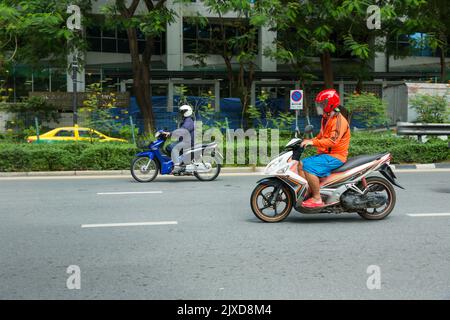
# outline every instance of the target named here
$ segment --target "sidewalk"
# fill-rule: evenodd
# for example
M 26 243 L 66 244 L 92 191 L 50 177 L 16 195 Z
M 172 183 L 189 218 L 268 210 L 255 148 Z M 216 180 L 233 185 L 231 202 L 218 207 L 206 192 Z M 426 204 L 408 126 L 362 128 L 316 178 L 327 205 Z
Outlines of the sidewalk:
M 93 171 L 51 171 L 29 172 L 0 172 L 0 178 L 5 177 L 48 177 L 93 176 L 130 176 L 130 170 L 109 170 L 97 171 L 91 170 Z M 400 171 L 423 170 L 427 171 L 432 170 L 450 170 L 450 163 L 439 163 L 435 164 L 409 164 L 391 165 L 395 171 Z M 265 167 L 225 167 L 221 169 L 221 173 L 226 174 L 241 174 L 245 175 L 252 174 L 262 174 Z

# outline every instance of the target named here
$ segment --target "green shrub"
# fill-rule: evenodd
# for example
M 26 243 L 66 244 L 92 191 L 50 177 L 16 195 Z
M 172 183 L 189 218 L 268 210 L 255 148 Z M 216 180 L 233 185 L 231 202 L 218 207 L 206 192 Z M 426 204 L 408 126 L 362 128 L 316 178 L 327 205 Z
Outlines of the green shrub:
M 93 144 L 91 148 L 87 148 L 79 155 L 79 170 L 110 170 L 129 169 L 131 159 L 136 152 L 135 146 L 131 147 L 129 145 L 109 144 L 102 145 L 100 144 Z
M 418 94 L 409 101 L 413 109 L 415 109 L 418 114 L 417 121 L 425 123 L 443 123 L 447 121 L 450 114 L 450 104 L 447 95 L 441 96 L 425 94 Z
M 377 127 L 385 124 L 387 119 L 386 109 L 387 107 L 385 102 L 373 93 L 361 92 L 363 93 L 354 93 L 347 96 L 345 102 L 345 108 L 348 112 L 348 119 L 350 126 L 352 119 L 360 121 L 368 127 Z
M 132 144 L 114 143 L 79 143 L 35 144 L 18 144 L 1 142 L 0 147 L 0 172 L 29 171 L 100 170 L 124 170 L 129 169 L 131 159 L 138 152 L 138 148 Z M 365 154 L 372 154 L 384 152 L 391 152 L 393 157 L 392 163 L 432 163 L 450 160 L 450 150 L 446 141 L 434 139 L 426 143 L 421 143 L 409 138 L 400 138 L 389 133 L 353 133 L 349 151 L 349 157 Z M 248 166 L 249 160 L 249 140 L 245 144 L 246 153 L 245 158 Z M 315 148 L 308 148 L 303 157 L 315 154 Z M 282 139 L 279 144 L 281 152 L 288 140 Z M 257 165 L 266 165 L 259 161 Z M 223 150 L 225 156 L 227 150 Z M 235 150 L 235 160 L 237 155 Z
M 23 171 L 54 171 L 77 170 L 104 170 L 129 169 L 129 165 L 133 156 L 137 151 L 135 146 L 127 144 L 103 143 L 94 144 L 86 143 L 69 143 L 47 144 L 22 144 L 2 143 L 0 146 L 0 172 Z

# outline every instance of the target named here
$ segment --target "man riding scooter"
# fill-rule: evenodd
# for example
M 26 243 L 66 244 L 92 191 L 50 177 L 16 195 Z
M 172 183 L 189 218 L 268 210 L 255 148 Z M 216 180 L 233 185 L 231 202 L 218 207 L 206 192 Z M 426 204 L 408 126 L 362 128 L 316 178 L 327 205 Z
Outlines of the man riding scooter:
M 184 170 L 182 155 L 184 151 L 194 146 L 194 133 L 195 125 L 193 117 L 193 111 L 191 106 L 187 105 L 182 105 L 179 109 L 181 120 L 181 124 L 177 130 L 184 129 L 188 131 L 189 135 L 190 136 L 186 136 L 187 140 L 185 142 L 183 137 L 180 137 L 178 141 L 170 144 L 166 147 L 166 150 L 170 156 L 171 155 L 174 162 L 174 166 L 176 171 L 180 172 Z M 176 130 L 171 133 L 167 132 L 165 133 L 167 137 L 173 134 Z M 178 153 L 172 155 L 172 153 L 178 151 Z
M 310 198 L 302 202 L 302 206 L 308 208 L 319 208 L 325 206 L 320 195 L 320 178 L 328 177 L 333 170 L 343 165 L 347 159 L 350 140 L 350 129 L 346 118 L 341 114 L 339 94 L 333 89 L 328 89 L 319 93 L 315 100 L 318 114 L 322 114 L 321 128 L 319 134 L 313 139 L 306 139 L 301 143 L 301 147 L 313 146 L 317 148 L 318 154 L 311 157 L 305 158 L 300 162 L 300 152 L 294 153 L 292 158 L 297 164 L 298 172 L 300 176 L 307 180 L 310 190 Z

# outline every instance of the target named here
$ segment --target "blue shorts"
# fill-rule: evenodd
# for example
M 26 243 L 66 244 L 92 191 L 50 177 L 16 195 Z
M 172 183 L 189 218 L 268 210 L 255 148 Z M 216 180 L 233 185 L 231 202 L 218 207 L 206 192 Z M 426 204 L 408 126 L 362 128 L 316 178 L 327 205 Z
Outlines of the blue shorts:
M 303 165 L 303 169 L 304 171 L 319 177 L 326 177 L 330 175 L 331 171 L 338 168 L 344 164 L 344 163 L 336 158 L 326 154 L 321 154 L 309 157 L 302 160 L 301 161 Z

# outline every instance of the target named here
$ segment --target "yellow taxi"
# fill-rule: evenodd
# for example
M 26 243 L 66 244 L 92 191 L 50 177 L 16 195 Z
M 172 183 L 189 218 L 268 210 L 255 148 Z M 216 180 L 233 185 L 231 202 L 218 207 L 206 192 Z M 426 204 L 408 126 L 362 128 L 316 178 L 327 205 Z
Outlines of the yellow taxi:
M 60 142 L 71 141 L 100 142 L 127 142 L 127 140 L 116 138 L 109 137 L 93 129 L 75 126 L 73 127 L 64 127 L 56 128 L 46 133 L 39 135 L 39 142 Z M 30 136 L 26 139 L 28 143 L 32 143 L 37 142 L 37 136 Z

